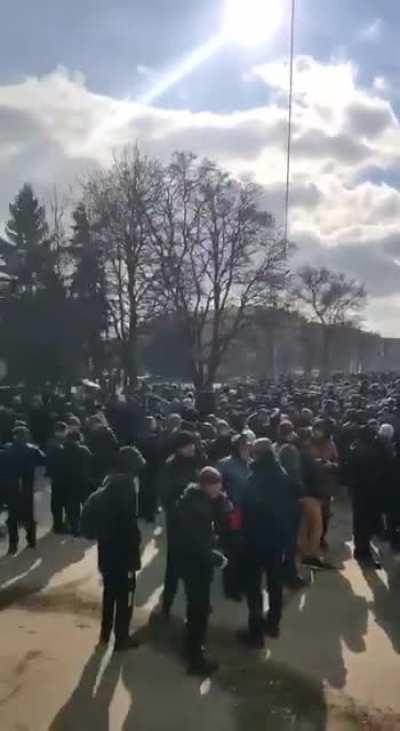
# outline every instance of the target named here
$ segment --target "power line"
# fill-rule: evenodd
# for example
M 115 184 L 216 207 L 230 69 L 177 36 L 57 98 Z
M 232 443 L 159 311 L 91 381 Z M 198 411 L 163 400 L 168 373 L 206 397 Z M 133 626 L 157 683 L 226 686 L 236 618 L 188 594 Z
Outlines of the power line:
M 295 29 L 296 7 L 296 0 L 291 0 L 290 42 L 289 83 L 288 112 L 288 126 L 287 149 L 286 185 L 285 204 L 285 215 L 284 240 L 287 246 L 289 231 L 290 188 L 291 160 L 292 138 L 293 97 L 294 83 L 294 67 L 295 45 Z

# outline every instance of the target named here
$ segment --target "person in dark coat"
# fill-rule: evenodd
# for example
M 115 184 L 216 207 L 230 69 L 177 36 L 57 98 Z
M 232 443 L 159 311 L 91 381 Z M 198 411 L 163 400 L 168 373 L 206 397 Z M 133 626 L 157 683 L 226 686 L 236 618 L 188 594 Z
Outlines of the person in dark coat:
M 347 471 L 352 503 L 354 551 L 354 557 L 361 564 L 368 567 L 377 569 L 382 568 L 377 556 L 374 552 L 371 543 L 377 525 L 380 508 L 381 490 L 383 486 L 380 481 L 380 472 L 381 468 L 380 459 L 381 455 L 374 431 L 367 426 L 359 428 L 358 437 L 354 443 L 350 452 Z
M 139 515 L 147 522 L 154 523 L 158 507 L 159 496 L 158 495 L 158 476 L 160 471 L 162 459 L 162 443 L 156 419 L 152 416 L 145 417 L 145 428 L 138 440 L 138 446 L 142 454 L 146 461 L 146 467 L 141 476 L 140 485 Z
M 223 420 L 219 420 L 217 424 L 217 437 L 210 445 L 208 449 L 208 456 L 210 464 L 217 464 L 219 460 L 223 459 L 231 454 L 232 440 L 232 431 L 227 421 Z
M 292 589 L 301 589 L 308 583 L 299 574 L 296 560 L 298 549 L 298 539 L 301 516 L 302 512 L 301 501 L 304 496 L 304 485 L 302 460 L 298 444 L 298 437 L 291 422 L 283 421 L 279 428 L 279 441 L 277 447 L 277 453 L 280 463 L 288 475 L 291 501 L 291 526 L 288 535 L 288 544 L 285 552 L 284 577 L 285 584 Z
M 179 574 L 183 579 L 187 601 L 186 640 L 186 648 L 189 674 L 207 676 L 217 669 L 218 664 L 205 656 L 205 648 L 210 606 L 210 590 L 215 566 L 222 568 L 227 563 L 224 555 L 216 549 L 218 545 L 218 536 L 223 538 L 227 522 L 227 516 L 230 510 L 230 503 L 222 492 L 222 482 L 220 473 L 212 467 L 206 467 L 201 470 L 198 483 L 188 486 L 178 502 L 175 515 L 176 527 L 177 562 Z
M 288 477 L 276 458 L 270 440 L 263 438 L 256 441 L 253 447 L 254 461 L 246 492 L 242 503 L 245 571 L 245 588 L 249 614 L 247 631 L 239 633 L 240 639 L 253 647 L 260 648 L 264 646 L 264 633 L 274 638 L 279 636 L 282 611 L 283 577 L 283 559 L 288 540 L 288 533 L 290 529 L 291 497 Z M 263 614 L 263 596 L 262 587 L 264 575 L 266 576 L 269 601 L 269 611 L 266 620 Z
M 225 551 L 229 562 L 223 573 L 223 586 L 226 597 L 235 601 L 242 601 L 242 557 L 243 545 L 241 527 L 242 503 L 247 486 L 251 470 L 250 465 L 250 444 L 248 438 L 243 434 L 234 436 L 232 440 L 232 456 L 222 459 L 218 464 L 217 469 L 221 473 L 224 492 L 232 503 L 233 509 L 231 516 L 230 528 L 226 537 Z
M 51 481 L 51 509 L 53 520 L 53 532 L 61 535 L 64 531 L 64 520 L 66 508 L 66 503 L 65 480 L 63 471 L 64 455 L 63 445 L 67 434 L 67 425 L 63 421 L 56 424 L 54 436 L 49 445 L 47 453 L 46 466 L 47 474 Z
M 141 568 L 140 555 L 141 536 L 137 523 L 137 496 L 135 488 L 135 479 L 144 468 L 145 462 L 139 451 L 132 447 L 123 447 L 118 454 L 114 468 L 105 480 L 105 484 L 89 497 L 84 506 L 81 519 L 81 534 L 90 539 L 96 539 L 98 544 L 98 567 L 103 579 L 103 595 L 100 643 L 108 645 L 113 628 L 115 637 L 115 652 L 123 651 L 138 646 L 135 638 L 129 635 L 134 603 L 134 594 L 136 586 L 136 572 Z
M 51 434 L 52 426 L 49 405 L 44 403 L 43 399 L 39 394 L 33 397 L 32 407 L 29 416 L 29 423 L 33 441 L 36 444 L 42 449 L 45 450 L 47 446 L 47 442 Z
M 86 499 L 91 489 L 92 481 L 92 471 L 93 457 L 88 447 L 81 442 L 81 436 L 78 431 L 67 431 L 63 442 L 49 456 L 48 471 L 55 489 L 54 496 L 52 503 L 54 526 L 54 531 L 59 533 L 68 532 L 75 536 L 79 535 L 79 523 L 82 504 Z M 64 512 L 65 513 L 67 528 L 64 523 Z
M 9 554 L 15 554 L 18 550 L 19 536 L 18 527 L 21 523 L 25 529 L 28 546 L 32 548 L 36 547 L 36 524 L 34 512 L 34 490 L 35 472 L 37 467 L 45 464 L 45 456 L 38 447 L 29 443 L 29 431 L 25 425 L 15 426 L 13 433 L 13 443 L 0 452 L 0 477 L 5 488 L 6 501 L 8 513 Z
M 114 433 L 111 428 L 107 426 L 95 416 L 91 420 L 89 429 L 86 436 L 86 443 L 93 456 L 93 477 L 96 485 L 101 484 L 105 477 L 113 468 L 115 464 L 115 460 L 119 447 L 118 442 Z
M 177 590 L 179 581 L 179 574 L 177 562 L 177 554 L 175 520 L 177 502 L 188 485 L 196 481 L 200 466 L 196 451 L 196 438 L 193 433 L 181 431 L 175 436 L 175 453 L 169 457 L 161 471 L 159 481 L 159 489 L 161 500 L 166 516 L 167 542 L 167 559 L 162 600 L 162 614 L 168 619 Z

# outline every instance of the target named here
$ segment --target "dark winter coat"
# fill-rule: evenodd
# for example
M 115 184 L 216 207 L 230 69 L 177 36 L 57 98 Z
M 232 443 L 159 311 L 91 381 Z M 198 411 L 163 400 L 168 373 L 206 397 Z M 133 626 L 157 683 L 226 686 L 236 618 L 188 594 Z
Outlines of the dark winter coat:
M 134 571 L 140 569 L 140 544 L 141 538 L 137 523 L 136 508 L 136 497 L 133 479 L 125 475 L 113 474 L 108 477 L 105 485 L 90 496 L 84 506 L 81 519 L 81 533 L 86 536 L 96 537 L 98 544 L 98 564 L 100 572 L 104 574 Z
M 253 464 L 252 470 L 242 504 L 243 532 L 246 550 L 250 552 L 262 553 L 272 550 L 284 550 L 288 542 L 291 511 L 292 509 L 288 476 L 272 452 L 265 455 L 263 459 Z
M 210 500 L 204 491 L 197 485 L 190 485 L 184 492 L 177 504 L 175 519 L 177 559 L 183 567 L 194 563 L 198 570 L 210 569 L 221 564 L 222 560 L 222 554 L 216 550 L 220 540 L 222 544 L 227 524 L 227 517 L 232 505 L 222 493 L 216 500 Z
M 159 480 L 159 492 L 162 504 L 167 514 L 173 512 L 177 502 L 189 484 L 196 482 L 199 470 L 199 466 L 197 458 L 184 458 L 177 454 L 168 458 L 160 473 Z

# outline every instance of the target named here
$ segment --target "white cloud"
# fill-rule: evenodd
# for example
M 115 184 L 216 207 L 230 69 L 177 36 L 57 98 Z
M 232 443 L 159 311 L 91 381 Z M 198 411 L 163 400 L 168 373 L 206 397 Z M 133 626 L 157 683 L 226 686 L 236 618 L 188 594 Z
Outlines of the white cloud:
M 93 93 L 80 75 L 72 75 L 61 69 L 40 78 L 28 78 L 16 84 L 0 86 L 0 221 L 5 219 L 8 203 L 24 180 L 29 180 L 42 192 L 54 183 L 68 184 L 89 167 L 108 164 L 114 150 L 120 146 L 138 141 L 146 151 L 166 159 L 174 149 L 188 149 L 217 159 L 235 173 L 249 173 L 266 187 L 266 202 L 279 221 L 283 211 L 287 122 L 287 63 L 277 62 L 254 68 L 251 75 L 263 80 L 273 95 L 268 106 L 225 114 L 156 108 Z M 397 230 L 400 219 L 400 192 L 392 185 L 374 182 L 371 170 L 377 170 L 383 178 L 386 170 L 400 173 L 400 136 L 399 123 L 383 84 L 375 82 L 371 88 L 361 88 L 356 70 L 351 62 L 320 63 L 308 55 L 296 58 L 295 71 L 294 125 L 291 202 L 291 231 L 310 261 L 323 261 L 365 279 L 372 294 L 371 304 L 385 293 L 396 299 L 396 312 L 400 317 L 400 274 L 395 262 L 400 256 L 397 244 Z M 384 309 L 376 306 L 373 323 L 379 322 L 381 330 L 388 332 L 392 325 L 386 324 Z

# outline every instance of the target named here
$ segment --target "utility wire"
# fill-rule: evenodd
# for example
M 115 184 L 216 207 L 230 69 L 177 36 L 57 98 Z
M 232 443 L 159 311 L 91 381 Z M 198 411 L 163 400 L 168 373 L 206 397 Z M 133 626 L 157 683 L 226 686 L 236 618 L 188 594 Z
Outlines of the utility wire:
M 285 200 L 285 212 L 284 237 L 285 245 L 288 246 L 289 226 L 290 200 L 291 155 L 292 149 L 292 128 L 293 106 L 294 76 L 295 37 L 296 0 L 291 0 L 290 40 L 289 84 L 288 111 L 288 126 L 287 149 L 286 185 Z

